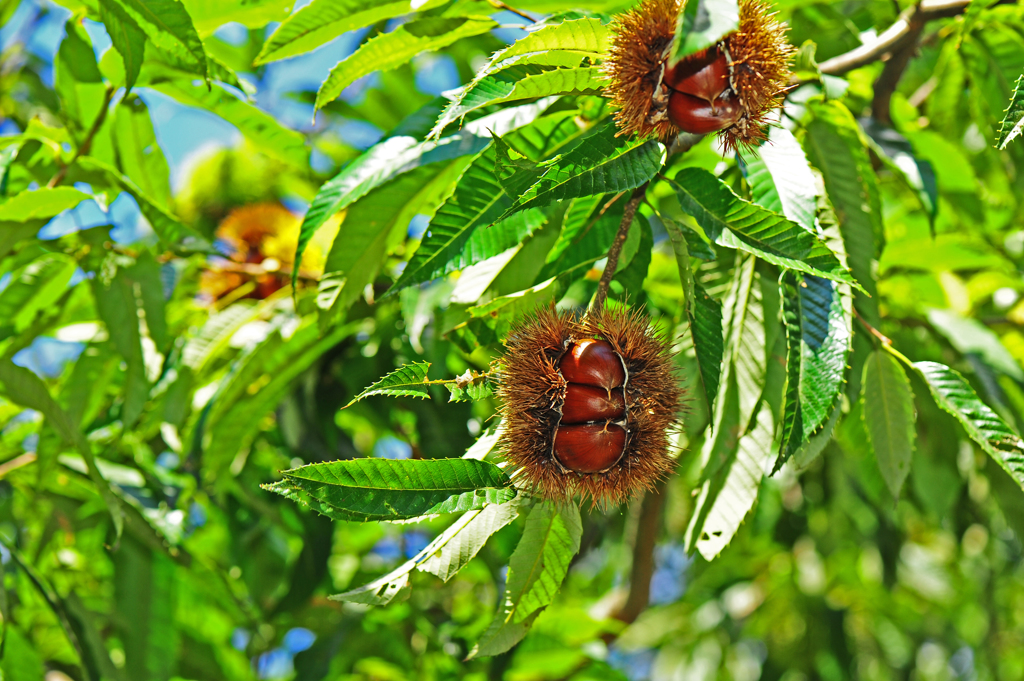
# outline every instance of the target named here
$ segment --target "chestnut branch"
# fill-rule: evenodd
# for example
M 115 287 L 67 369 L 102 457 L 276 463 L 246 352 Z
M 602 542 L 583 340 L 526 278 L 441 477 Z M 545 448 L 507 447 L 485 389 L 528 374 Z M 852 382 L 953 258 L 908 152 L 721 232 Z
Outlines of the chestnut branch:
M 617 234 L 608 252 L 606 264 L 591 308 L 597 310 L 603 308 L 611 281 L 616 272 L 620 256 L 638 207 L 645 194 L 648 183 L 644 183 L 634 191 L 631 197 L 625 206 L 624 213 Z
M 893 54 L 902 47 L 915 41 L 921 30 L 915 31 L 915 24 L 922 26 L 929 21 L 955 16 L 964 12 L 971 0 L 922 0 L 919 4 L 903 12 L 898 19 L 872 42 L 862 45 L 846 53 L 827 60 L 819 65 L 820 72 L 827 75 L 839 75 L 882 58 L 887 54 Z
M 665 480 L 660 480 L 653 490 L 647 492 L 643 497 L 633 549 L 633 559 L 630 577 L 629 591 L 625 602 L 619 610 L 613 614 L 615 618 L 628 624 L 634 622 L 649 604 L 650 588 L 655 566 L 654 551 L 658 535 L 664 502 Z

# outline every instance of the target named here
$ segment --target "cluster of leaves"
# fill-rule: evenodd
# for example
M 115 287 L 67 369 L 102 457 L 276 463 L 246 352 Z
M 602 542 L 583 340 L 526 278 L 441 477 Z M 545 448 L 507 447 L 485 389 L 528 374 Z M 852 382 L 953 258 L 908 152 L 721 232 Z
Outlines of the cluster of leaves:
M 555 14 L 540 0 L 516 3 L 538 21 L 502 42 L 514 15 L 483 1 L 316 0 L 291 13 L 286 2 L 69 1 L 60 44 L 50 65 L 15 42 L 0 58 L 0 152 L 0 535 L 4 548 L 2 672 L 14 679 L 40 678 L 45 667 L 78 678 L 445 678 L 486 671 L 494 678 L 606 678 L 653 663 L 654 676 L 779 677 L 784 670 L 825 678 L 890 678 L 887 669 L 916 667 L 922 678 L 960 669 L 1015 679 L 1024 671 L 1020 593 L 1024 424 L 1022 209 L 1024 16 L 1019 7 L 973 3 L 965 16 L 931 23 L 892 100 L 892 128 L 869 117 L 882 64 L 867 64 L 839 79 L 817 67 L 895 21 L 891 2 L 866 0 L 849 19 L 827 4 L 786 3 L 801 77 L 766 145 L 724 157 L 709 138 L 675 154 L 656 141 L 618 137 L 600 88 L 611 4 Z M 589 302 L 630 194 L 644 192 L 612 281 L 612 304 L 643 305 L 676 345 L 692 400 L 680 434 L 680 473 L 666 484 L 664 522 L 637 528 L 642 514 L 558 506 L 521 491 L 491 456 L 497 433 L 488 369 L 512 323 L 539 306 L 580 307 Z M 210 307 L 197 296 L 201 272 L 216 264 L 216 223 L 235 206 L 297 197 L 307 201 L 289 288 L 263 298 L 244 287 Z M 211 113 L 234 126 L 245 140 L 236 160 L 196 166 L 186 188 L 172 191 L 168 148 L 149 108 L 166 99 Z M 311 52 L 345 33 L 358 45 L 301 99 L 320 122 L 300 133 L 254 104 L 276 62 Z M 631 549 L 645 532 L 659 534 L 652 607 L 628 628 L 618 620 Z M 735 27 L 734 1 L 692 2 L 681 18 L 673 55 L 699 51 Z M 424 51 L 442 51 L 464 85 L 434 99 L 416 90 Z M 121 243 L 111 232 L 115 206 L 128 204 L 152 228 L 152 236 Z M 304 252 L 342 214 L 315 285 L 299 275 Z M 344 121 L 372 124 L 384 137 L 361 152 L 337 133 Z M 55 10 L 0 0 L 0 26 L 23 11 L 42 19 Z M 246 40 L 227 42 L 218 30 L 230 20 L 244 27 Z M 95 206 L 103 219 L 83 226 L 84 206 Z M 112 46 L 98 56 L 92 41 L 105 32 Z M 311 169 L 311 150 L 327 163 L 326 176 Z M 74 356 L 67 364 L 48 360 L 58 347 Z M 317 641 L 300 653 L 302 631 Z

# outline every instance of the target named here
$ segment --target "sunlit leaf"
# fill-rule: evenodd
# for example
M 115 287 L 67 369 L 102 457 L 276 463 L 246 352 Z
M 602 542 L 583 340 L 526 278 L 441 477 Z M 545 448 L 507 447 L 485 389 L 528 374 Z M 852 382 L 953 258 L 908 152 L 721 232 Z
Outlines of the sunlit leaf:
M 1021 134 L 1024 129 L 1024 75 L 1021 75 L 1017 80 L 1011 100 L 1006 110 L 1006 114 L 1001 122 L 996 144 L 1000 150 L 1006 149 L 1007 145 Z
M 422 398 L 429 398 L 427 374 L 431 364 L 427 362 L 414 362 L 405 365 L 391 372 L 378 381 L 362 391 L 349 402 L 346 407 L 368 397 L 377 395 L 396 396 L 406 396 Z
M 464 38 L 484 33 L 496 27 L 498 23 L 486 17 L 436 17 L 416 20 L 402 25 L 390 32 L 379 34 L 361 45 L 355 52 L 335 66 L 318 90 L 314 109 L 318 110 L 341 94 L 344 89 L 358 79 L 370 73 L 395 68 L 407 62 L 421 52 L 438 50 Z
M 687 56 L 705 49 L 717 43 L 724 37 L 739 27 L 739 8 L 736 0 L 694 0 L 685 4 L 679 15 L 677 26 L 673 39 L 672 58 L 673 63 Z
M 267 490 L 279 493 L 336 520 L 398 520 L 434 514 L 460 512 L 483 508 L 486 504 L 507 502 L 517 495 L 507 476 L 495 464 L 466 459 L 402 460 L 378 459 L 356 459 L 309 465 L 283 472 L 283 480 L 264 486 Z

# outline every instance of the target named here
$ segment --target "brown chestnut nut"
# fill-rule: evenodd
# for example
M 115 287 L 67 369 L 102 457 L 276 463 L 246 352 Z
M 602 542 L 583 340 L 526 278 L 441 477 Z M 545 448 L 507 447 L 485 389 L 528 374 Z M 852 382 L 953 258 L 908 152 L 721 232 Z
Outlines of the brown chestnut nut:
M 719 46 L 715 46 L 686 58 L 666 69 L 662 82 L 670 89 L 697 97 L 713 104 L 730 88 L 728 60 Z
M 608 390 L 622 386 L 627 378 L 622 361 L 608 342 L 603 340 L 585 339 L 573 344 L 559 362 L 559 370 L 567 382 L 603 387 Z
M 616 419 L 625 416 L 625 401 L 622 387 L 609 390 L 599 387 L 570 383 L 567 387 L 566 395 L 562 409 L 561 424 L 578 424 L 608 419 Z
M 553 448 L 553 453 L 558 462 L 567 469 L 586 474 L 604 471 L 618 462 L 624 452 L 626 441 L 626 432 L 622 427 L 610 422 L 581 425 L 561 425 L 556 430 Z
M 683 131 L 695 134 L 706 134 L 722 130 L 736 123 L 742 116 L 743 110 L 736 97 L 720 98 L 715 104 L 682 92 L 673 91 L 669 97 L 668 112 L 669 120 Z

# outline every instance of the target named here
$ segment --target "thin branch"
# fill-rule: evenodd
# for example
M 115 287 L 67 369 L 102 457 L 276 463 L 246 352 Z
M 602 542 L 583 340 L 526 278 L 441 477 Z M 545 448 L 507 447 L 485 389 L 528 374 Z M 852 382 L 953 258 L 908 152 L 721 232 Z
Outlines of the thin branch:
M 500 0 L 489 0 L 489 3 L 496 8 L 511 12 L 533 23 L 535 23 L 539 20 L 527 14 L 506 4 Z M 516 28 L 522 28 L 520 25 Z
M 608 251 L 607 260 L 592 306 L 595 311 L 603 308 L 611 281 L 616 272 L 621 251 L 625 243 L 637 209 L 644 196 L 648 184 L 644 183 L 634 191 L 631 197 L 625 206 L 624 213 L 616 237 Z
M 839 75 L 882 58 L 885 54 L 892 53 L 904 44 L 912 30 L 912 22 L 915 17 L 923 23 L 937 19 L 955 16 L 964 12 L 971 0 L 923 0 L 917 6 L 904 11 L 896 22 L 871 42 L 860 46 L 846 53 L 827 60 L 819 65 L 821 73 L 829 75 Z
M 654 569 L 654 551 L 659 531 L 664 500 L 665 480 L 658 482 L 655 489 L 645 494 L 642 502 L 633 549 L 633 558 L 630 579 L 629 593 L 621 608 L 614 614 L 615 618 L 628 624 L 634 622 L 648 605 L 650 594 L 650 587 Z
M 82 142 L 79 146 L 69 163 L 60 168 L 47 184 L 47 188 L 53 188 L 60 184 L 64 179 L 70 167 L 82 156 L 88 153 L 94 138 L 105 120 L 108 113 L 109 106 L 116 90 L 108 85 L 105 92 L 103 103 L 97 116 Z
M 889 59 L 885 63 L 882 73 L 875 83 L 872 104 L 872 114 L 875 120 L 888 127 L 892 127 L 891 104 L 891 98 L 910 60 L 918 46 L 918 40 L 925 27 L 920 4 L 909 19 L 909 27 L 907 32 L 899 42 L 899 46 L 894 48 Z

